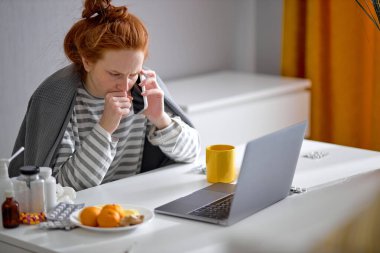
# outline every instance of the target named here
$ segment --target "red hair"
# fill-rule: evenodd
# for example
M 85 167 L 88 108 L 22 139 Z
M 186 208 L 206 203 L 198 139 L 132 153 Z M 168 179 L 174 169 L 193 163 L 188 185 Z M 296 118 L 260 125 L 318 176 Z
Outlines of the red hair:
M 116 7 L 110 4 L 111 0 L 86 0 L 84 4 L 84 9 L 82 13 L 82 19 L 75 23 L 67 34 L 64 40 L 64 50 L 66 55 L 79 69 L 83 78 L 85 73 L 82 61 L 82 57 L 94 63 L 101 59 L 105 50 L 117 50 L 121 49 L 140 50 L 144 52 L 145 58 L 148 54 L 148 33 L 146 27 L 139 18 L 129 12 L 126 6 Z

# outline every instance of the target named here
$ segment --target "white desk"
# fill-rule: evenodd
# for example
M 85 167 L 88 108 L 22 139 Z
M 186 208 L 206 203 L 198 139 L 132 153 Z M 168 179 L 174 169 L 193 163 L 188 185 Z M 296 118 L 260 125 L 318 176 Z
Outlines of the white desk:
M 44 231 L 35 226 L 22 226 L 16 229 L 8 230 L 0 229 L 0 252 L 76 252 L 91 253 L 102 252 L 123 253 L 133 245 L 131 252 L 294 252 L 305 252 L 333 228 L 358 211 L 357 207 L 371 200 L 379 187 L 380 173 L 348 180 L 344 183 L 332 185 L 317 189 L 319 185 L 350 176 L 377 169 L 380 164 L 380 153 L 316 142 L 304 141 L 301 156 L 306 152 L 328 150 L 329 155 L 319 161 L 300 157 L 293 183 L 303 187 L 317 187 L 301 195 L 293 195 L 265 209 L 230 227 L 225 227 L 161 215 L 156 215 L 152 222 L 140 228 L 128 232 L 114 233 L 97 233 L 78 228 L 71 231 Z M 203 175 L 194 170 L 194 164 L 172 166 L 78 192 L 77 203 L 84 202 L 88 205 L 103 203 L 130 203 L 153 209 L 162 204 L 208 185 Z M 237 160 L 241 160 L 243 147 L 239 147 Z

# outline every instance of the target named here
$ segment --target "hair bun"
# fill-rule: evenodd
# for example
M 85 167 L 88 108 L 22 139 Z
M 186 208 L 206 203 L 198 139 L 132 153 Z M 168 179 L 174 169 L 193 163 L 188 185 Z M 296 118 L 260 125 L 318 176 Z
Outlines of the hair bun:
M 97 17 L 96 18 L 101 22 L 105 21 L 112 22 L 127 16 L 127 11 L 128 11 L 127 7 L 123 6 L 117 7 L 111 5 L 111 0 L 86 0 L 84 5 L 84 9 L 82 12 L 82 18 L 88 19 Z
M 84 9 L 82 12 L 82 17 L 88 19 L 92 17 L 96 14 L 101 15 L 109 8 L 111 0 L 86 0 L 84 4 Z

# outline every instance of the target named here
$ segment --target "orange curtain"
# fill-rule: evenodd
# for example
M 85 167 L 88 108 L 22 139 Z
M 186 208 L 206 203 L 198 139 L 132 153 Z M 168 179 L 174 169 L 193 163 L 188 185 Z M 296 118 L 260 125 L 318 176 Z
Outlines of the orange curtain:
M 369 149 L 380 150 L 380 32 L 360 8 L 354 0 L 284 0 L 282 58 L 281 69 L 282 75 L 287 76 L 307 78 L 312 81 L 311 96 L 310 139 Z

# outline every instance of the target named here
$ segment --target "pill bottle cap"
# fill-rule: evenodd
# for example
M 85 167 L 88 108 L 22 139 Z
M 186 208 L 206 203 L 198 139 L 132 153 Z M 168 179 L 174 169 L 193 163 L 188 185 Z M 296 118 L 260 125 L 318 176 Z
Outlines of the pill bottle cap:
M 39 171 L 39 167 L 33 166 L 24 166 L 20 168 L 20 173 L 24 175 L 33 175 L 38 174 L 40 170 Z
M 40 171 L 40 173 L 39 171 L 41 177 L 46 179 L 47 178 L 51 176 L 52 174 L 52 169 L 49 167 L 39 167 Z
M 6 190 L 4 194 L 6 198 L 9 198 L 14 197 L 14 192 L 9 190 L 7 190 L 7 192 Z

